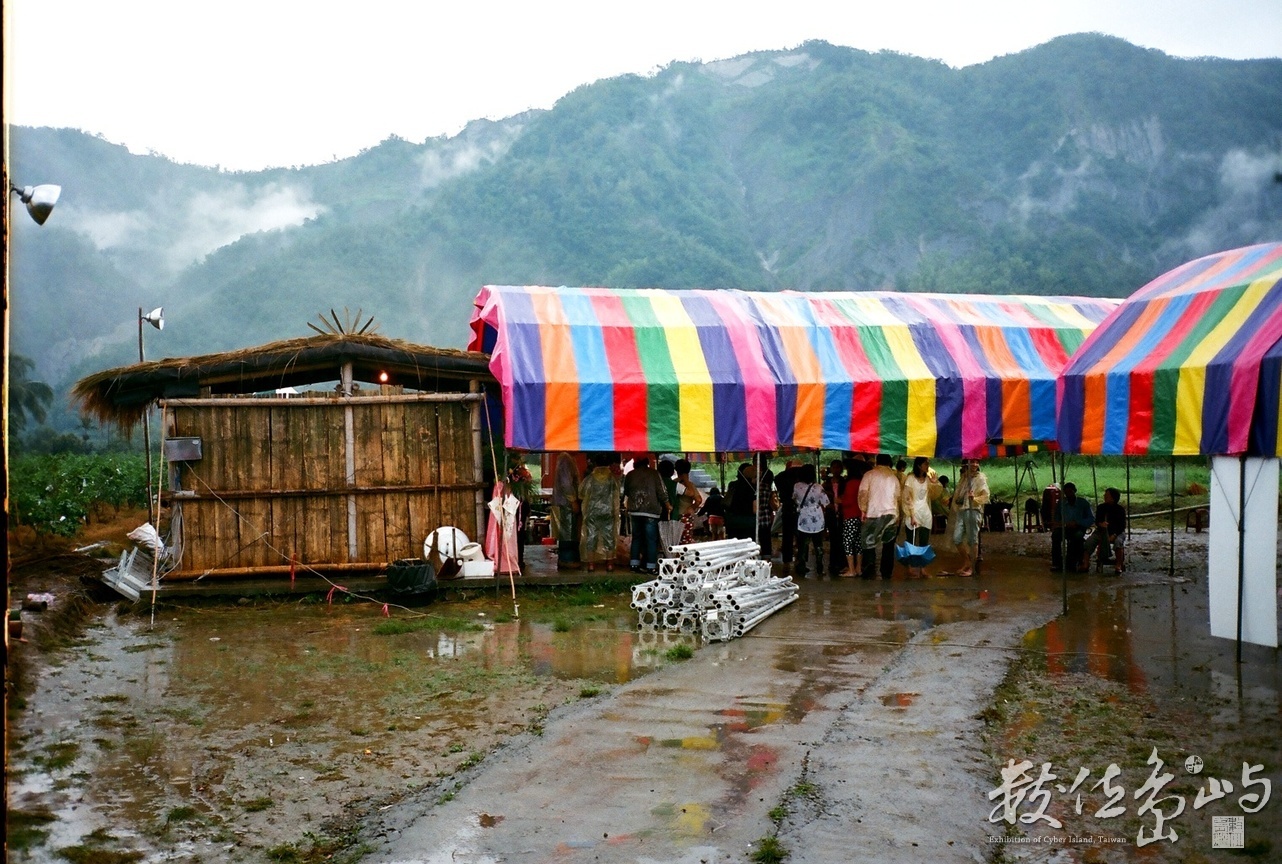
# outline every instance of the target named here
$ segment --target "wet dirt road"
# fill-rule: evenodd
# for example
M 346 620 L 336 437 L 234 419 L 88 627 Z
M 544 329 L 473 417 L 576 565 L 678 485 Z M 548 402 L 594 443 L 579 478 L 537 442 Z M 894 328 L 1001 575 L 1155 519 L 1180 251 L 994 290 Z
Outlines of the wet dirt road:
M 1042 741 L 984 743 L 995 727 L 980 720 L 1008 670 L 1038 656 L 1036 676 L 1055 692 L 1081 693 L 1083 679 L 1116 682 L 1102 694 L 1170 718 L 1171 737 L 1144 737 L 1140 763 L 1155 742 L 1172 765 L 1192 754 L 1263 763 L 1282 789 L 1282 679 L 1277 652 L 1260 648 L 1235 670 L 1232 643 L 1207 635 L 1205 538 L 1182 536 L 1175 578 L 1168 577 L 1166 534 L 1135 538 L 1133 571 L 1121 579 L 1090 575 L 1069 579 L 1069 612 L 1060 618 L 1062 582 L 1045 570 L 1046 535 L 998 537 L 982 578 L 915 582 L 803 581 L 799 600 L 738 641 L 699 646 L 689 661 L 667 659 L 663 650 L 690 638 L 639 633 L 625 599 L 583 608 L 593 615 L 560 624 L 526 595 L 521 620 L 499 620 L 506 603 L 480 598 L 433 607 L 433 612 L 491 624 L 378 635 L 378 606 L 278 603 L 170 609 L 153 630 L 136 616 L 105 615 L 43 668 L 11 744 L 10 806 L 41 819 L 13 861 L 65 861 L 64 849 L 121 850 L 131 861 L 248 864 L 267 861 L 484 862 L 747 862 L 762 837 L 776 836 L 791 862 L 1034 860 L 1111 862 L 1236 861 L 1210 855 L 1210 808 L 1181 817 L 1181 842 L 1136 849 L 1133 830 L 1103 825 L 1130 845 L 1089 859 L 1064 846 L 993 846 L 987 794 L 1006 757 L 1042 759 L 1057 716 L 1094 717 L 1070 700 L 1053 715 L 1019 714 L 1020 729 L 1047 729 Z M 1246 822 L 1255 861 L 1282 854 L 1276 801 Z M 1089 740 L 1066 749 L 1070 770 L 1119 759 Z
M 806 580 L 798 602 L 761 625 L 747 638 L 702 647 L 687 663 L 671 665 L 614 691 L 608 700 L 572 705 L 550 717 L 541 737 L 527 736 L 491 757 L 451 795 L 408 801 L 389 810 L 366 833 L 371 861 L 476 864 L 504 861 L 633 861 L 705 864 L 747 860 L 756 842 L 771 832 L 781 801 L 787 812 L 778 835 L 793 862 L 986 860 L 989 853 L 981 814 L 988 768 L 980 757 L 978 717 L 1007 668 L 1009 648 L 1059 610 L 1059 585 L 1044 577 L 1012 577 L 993 568 L 982 578 L 890 583 Z

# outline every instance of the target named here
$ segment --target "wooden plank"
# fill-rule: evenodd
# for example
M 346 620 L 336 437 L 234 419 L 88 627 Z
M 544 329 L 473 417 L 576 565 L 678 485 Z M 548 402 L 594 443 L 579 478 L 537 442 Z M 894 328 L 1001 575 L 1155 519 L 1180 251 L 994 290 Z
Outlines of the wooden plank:
M 292 489 L 272 490 L 268 492 L 249 490 L 222 490 L 217 493 L 217 497 L 229 500 L 242 498 L 279 497 L 344 497 L 351 493 L 358 496 L 387 493 L 432 492 L 438 489 L 448 491 L 475 491 L 478 487 L 473 483 L 458 483 L 456 484 L 431 484 L 423 486 L 401 484 L 378 486 L 367 486 L 350 489 L 341 488 L 333 489 Z M 212 493 L 200 494 L 184 490 L 176 493 L 166 493 L 166 497 L 182 500 L 211 499 L 215 497 Z
M 457 420 L 456 414 L 449 405 L 438 405 L 439 470 L 440 482 L 445 483 L 456 483 L 459 475 L 457 461 L 457 435 L 455 427 Z
M 382 415 L 384 405 L 357 404 L 354 408 L 355 448 L 355 473 L 357 486 L 385 486 L 383 454 Z M 362 495 L 357 500 L 357 522 L 358 526 L 357 555 L 362 560 L 386 560 L 386 536 L 387 532 L 385 495 Z
M 438 526 L 433 517 L 433 507 L 434 493 L 420 491 L 406 494 L 408 515 L 408 534 L 410 538 L 410 553 L 407 557 L 421 557 L 423 544 L 428 534 Z
M 231 447 L 228 452 L 233 454 L 228 467 L 228 485 L 234 488 L 249 488 L 257 491 L 263 488 L 262 469 L 265 462 L 269 466 L 270 442 L 262 440 L 265 431 L 259 427 L 259 412 L 251 407 L 225 406 L 231 421 Z M 270 508 L 263 499 L 255 497 L 226 503 L 237 512 L 240 549 L 237 558 L 237 566 L 261 566 L 265 561 L 263 537 Z
M 308 409 L 312 403 L 333 405 L 342 404 L 343 400 L 331 392 L 317 397 L 306 395 L 298 398 L 280 399 L 269 397 L 220 396 L 211 398 L 185 398 L 165 400 L 167 405 L 173 407 L 182 407 L 206 405 L 214 403 L 221 405 L 258 407 L 268 403 L 286 408 Z M 452 402 L 466 403 L 482 401 L 482 395 L 468 392 L 425 392 L 408 394 L 398 393 L 385 396 L 377 394 L 358 395 L 354 398 L 374 403 L 429 403 Z
M 211 470 L 206 479 L 211 491 L 217 492 L 229 485 L 235 459 L 234 442 L 232 435 L 231 407 L 211 406 L 211 427 L 213 434 L 215 458 L 211 465 Z M 211 567 L 241 566 L 239 554 L 239 521 L 237 513 L 220 501 L 211 514 L 210 522 L 215 539 Z
M 273 493 L 271 504 L 271 535 L 274 543 L 286 559 L 295 555 L 298 547 L 297 533 L 300 527 L 301 515 L 301 501 L 295 498 L 282 498 L 277 494 L 279 490 L 300 488 L 302 483 L 299 441 L 295 428 L 296 413 L 272 406 L 269 411 L 271 450 L 270 480 Z
M 382 405 L 382 482 L 388 486 L 406 482 L 405 404 L 400 403 Z M 384 497 L 385 537 L 385 556 L 390 560 L 411 556 L 405 554 L 411 545 L 408 495 L 403 493 L 386 493 Z
M 349 486 L 346 476 L 346 453 L 344 419 L 344 405 L 333 414 L 321 413 L 317 421 L 318 427 L 325 437 L 328 456 L 328 467 L 327 480 L 328 488 L 344 489 Z M 347 504 L 345 500 L 326 503 L 329 522 L 329 561 L 337 562 L 349 562 Z
M 309 440 L 309 454 L 315 459 L 314 480 L 316 488 L 345 489 L 343 459 L 343 408 L 335 405 L 331 410 L 321 403 L 308 416 Z M 345 504 L 341 499 L 332 501 L 318 499 L 306 501 L 306 518 L 313 527 L 309 533 L 310 559 L 318 562 L 339 563 L 347 561 Z
M 476 483 L 475 464 L 476 457 L 472 426 L 472 405 L 465 403 L 456 403 L 449 406 L 455 411 L 457 418 L 455 447 L 457 478 L 458 483 Z M 477 501 L 475 487 L 473 490 L 457 493 L 460 510 L 457 524 L 474 537 L 481 529 L 477 524 L 476 505 Z M 505 470 L 506 466 L 499 466 L 501 470 Z

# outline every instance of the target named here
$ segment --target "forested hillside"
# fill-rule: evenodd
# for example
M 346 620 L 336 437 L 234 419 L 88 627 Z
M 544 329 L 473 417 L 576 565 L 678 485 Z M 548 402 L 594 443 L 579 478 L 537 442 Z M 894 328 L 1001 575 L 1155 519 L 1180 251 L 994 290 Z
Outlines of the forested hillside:
M 676 63 L 649 77 L 627 76 L 580 87 L 546 111 L 474 123 L 457 136 L 414 143 L 392 138 L 350 160 L 241 174 L 140 155 L 80 131 L 12 128 L 12 177 L 19 184 L 59 182 L 65 191 L 54 215 L 42 229 L 22 218 L 12 224 L 12 349 L 35 360 L 33 377 L 61 387 L 87 372 L 136 360 L 136 309 L 165 305 L 167 329 L 146 335 L 149 357 L 235 348 L 302 334 L 319 310 L 357 308 L 375 316 L 385 335 L 452 347 L 464 344 L 472 299 L 481 284 L 523 283 L 714 288 L 1088 294 L 1122 296 L 1180 261 L 1216 250 L 1282 237 L 1282 110 L 1282 61 L 1181 60 L 1102 36 L 1078 35 L 965 69 L 893 53 L 874 54 L 818 43 L 707 64 Z M 414 82 L 388 82 L 412 99 Z

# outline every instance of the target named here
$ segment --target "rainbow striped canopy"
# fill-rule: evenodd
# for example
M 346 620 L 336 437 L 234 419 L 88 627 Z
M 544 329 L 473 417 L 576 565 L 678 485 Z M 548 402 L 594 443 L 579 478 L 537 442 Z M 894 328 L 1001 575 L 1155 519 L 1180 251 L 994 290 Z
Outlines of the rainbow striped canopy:
M 1086 453 L 1171 455 L 1218 454 L 1278 455 L 1280 393 L 1282 377 L 1282 242 L 1232 250 L 1194 260 L 1157 278 L 1133 294 L 1094 332 L 1064 371 L 1060 385 L 1059 444 L 1065 450 Z
M 1118 301 L 1092 298 L 925 295 L 872 292 L 830 293 L 752 293 L 735 290 L 679 291 L 487 286 L 476 297 L 470 349 L 491 352 L 491 368 L 503 390 L 506 443 L 528 450 L 713 451 L 771 451 L 783 446 L 955 457 L 985 455 L 991 440 L 1049 440 L 1055 436 L 1055 379 L 1070 355 Z

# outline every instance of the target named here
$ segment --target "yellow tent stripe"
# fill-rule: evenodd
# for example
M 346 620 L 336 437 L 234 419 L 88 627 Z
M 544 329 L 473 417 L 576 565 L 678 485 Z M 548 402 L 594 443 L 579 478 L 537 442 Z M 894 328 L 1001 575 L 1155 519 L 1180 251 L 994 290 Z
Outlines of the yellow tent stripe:
M 882 330 L 897 365 L 908 381 L 907 427 L 908 433 L 907 449 L 909 454 L 934 454 L 936 445 L 937 433 L 935 395 L 935 380 L 912 339 L 911 333 L 907 325 L 882 326 Z
M 1173 447 L 1174 455 L 1194 455 L 1200 453 L 1203 409 L 1205 394 L 1205 370 L 1207 365 L 1240 330 L 1243 324 L 1261 303 L 1277 279 L 1264 278 L 1251 283 L 1228 312 L 1192 351 L 1180 369 L 1176 399 L 1176 422 Z M 1218 398 L 1228 398 L 1228 394 L 1218 394 Z
M 715 436 L 715 421 L 712 383 L 696 328 L 678 297 L 666 292 L 647 292 L 657 320 L 663 327 L 671 359 L 678 381 L 680 432 L 683 449 L 687 451 L 712 451 L 716 449 Z

